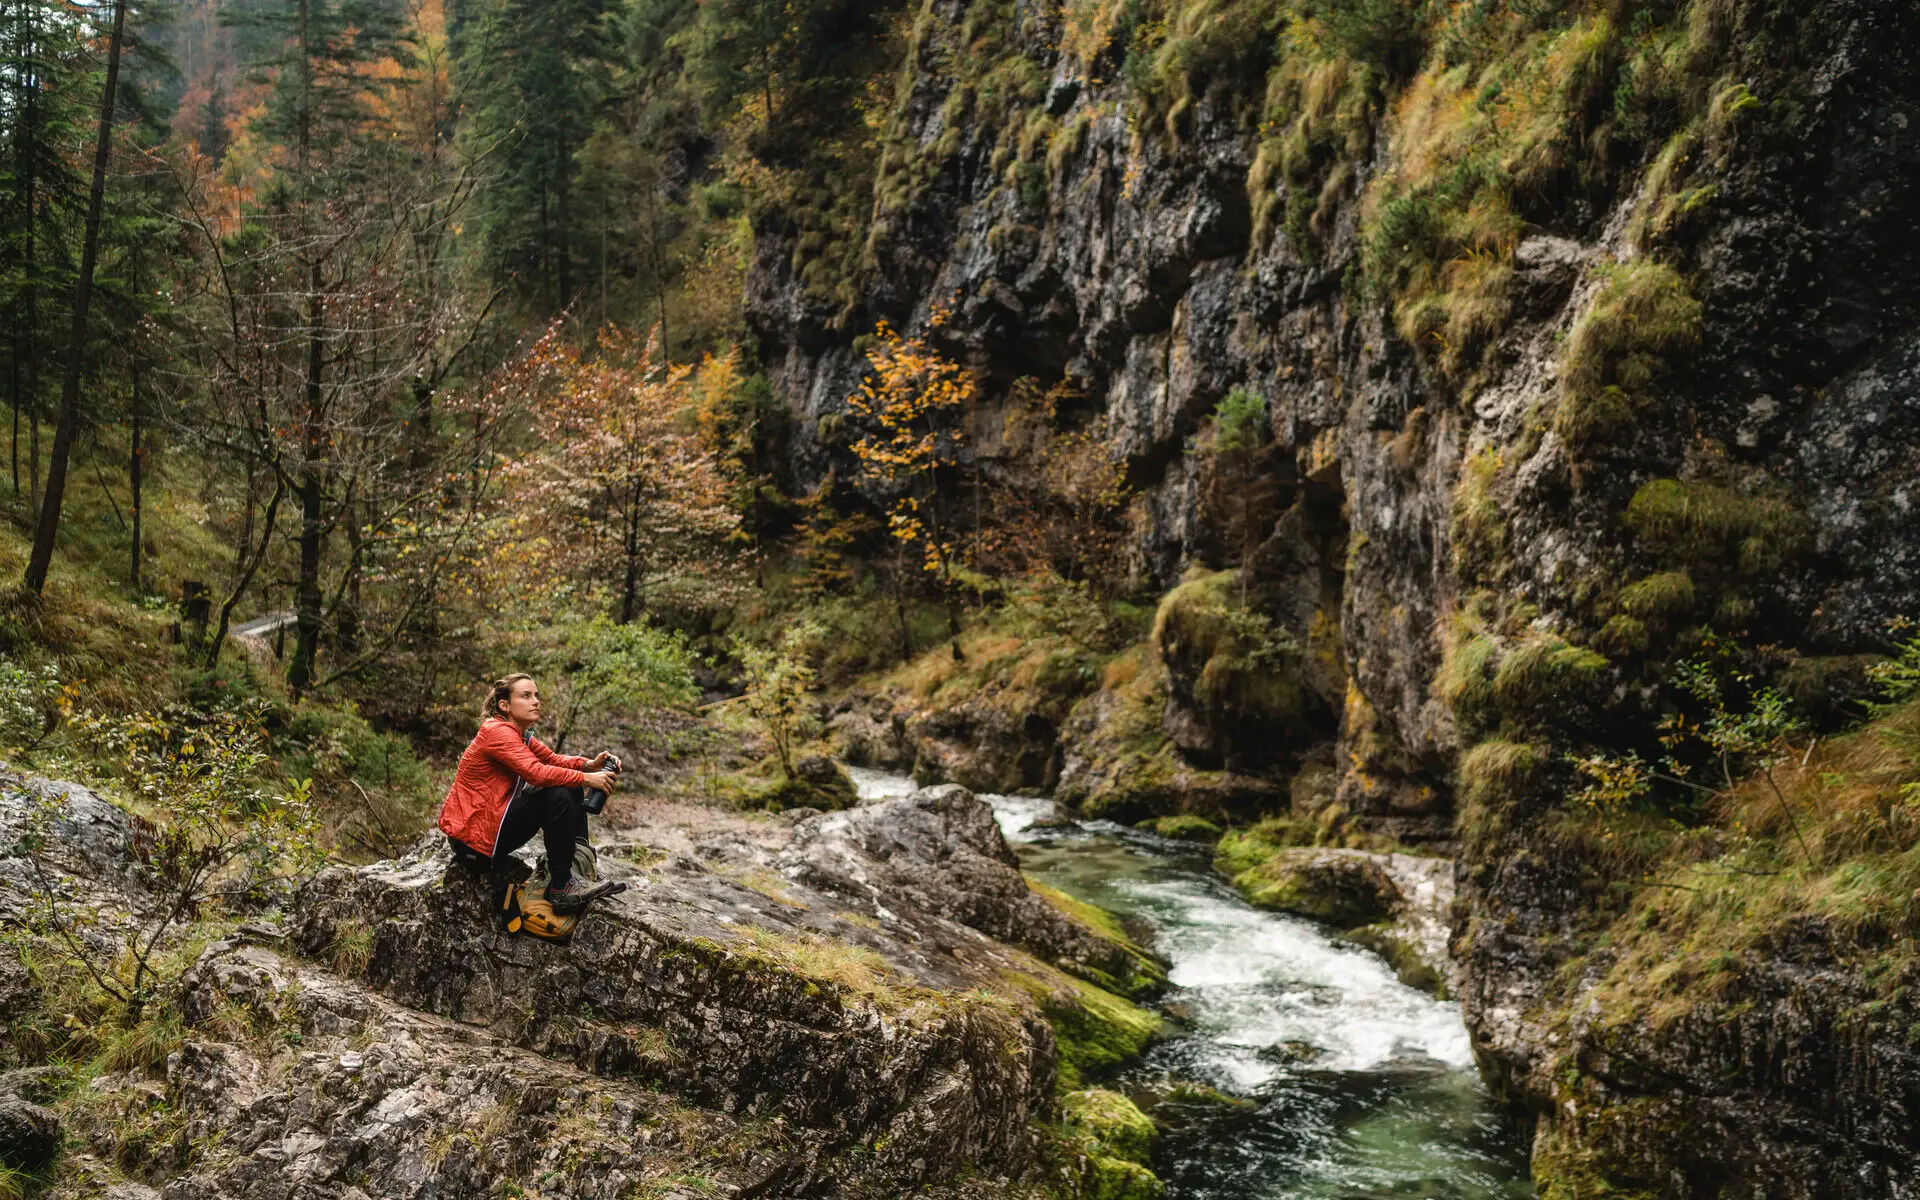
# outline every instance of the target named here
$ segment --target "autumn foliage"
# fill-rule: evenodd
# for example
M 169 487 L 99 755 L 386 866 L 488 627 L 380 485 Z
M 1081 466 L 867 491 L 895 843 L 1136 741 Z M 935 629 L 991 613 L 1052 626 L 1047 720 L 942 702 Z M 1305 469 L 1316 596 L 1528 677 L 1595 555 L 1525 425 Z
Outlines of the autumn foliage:
M 593 347 L 584 350 L 565 338 L 557 321 L 525 356 L 514 378 L 524 390 L 532 427 L 532 448 L 510 466 L 511 546 L 523 583 L 605 596 L 622 624 L 644 614 L 653 590 L 668 580 L 722 583 L 716 567 L 725 559 L 740 517 L 726 503 L 731 483 L 722 461 L 703 438 L 694 413 L 692 367 L 661 363 L 657 343 L 615 326 L 603 326 Z

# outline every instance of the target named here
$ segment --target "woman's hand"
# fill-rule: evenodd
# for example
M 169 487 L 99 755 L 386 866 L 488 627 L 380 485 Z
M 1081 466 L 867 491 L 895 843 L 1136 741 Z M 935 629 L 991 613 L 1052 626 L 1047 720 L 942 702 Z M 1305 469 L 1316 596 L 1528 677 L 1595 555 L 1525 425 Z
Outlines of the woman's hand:
M 616 789 L 617 775 L 611 772 L 595 771 L 584 773 L 583 778 L 584 786 L 601 790 L 610 794 Z
M 593 757 L 588 764 L 588 770 L 599 771 L 603 769 L 612 756 L 610 751 L 603 750 Z

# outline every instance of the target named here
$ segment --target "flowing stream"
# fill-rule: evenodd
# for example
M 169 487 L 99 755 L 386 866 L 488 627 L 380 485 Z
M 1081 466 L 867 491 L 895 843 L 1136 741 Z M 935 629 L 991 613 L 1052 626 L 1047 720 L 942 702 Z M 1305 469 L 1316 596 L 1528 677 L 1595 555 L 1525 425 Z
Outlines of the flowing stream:
M 1458 1006 L 1405 986 L 1377 955 L 1334 939 L 1315 922 L 1252 908 L 1211 869 L 1209 850 L 1102 821 L 1058 825 L 1052 800 L 984 795 L 1031 876 L 1119 915 L 1171 963 L 1171 987 L 1161 1003 L 1185 1024 L 1108 1086 L 1140 1096 L 1165 1095 L 1170 1080 L 1204 1084 L 1240 1103 L 1175 1102 L 1162 1111 L 1177 1117 L 1159 1146 L 1154 1164 L 1171 1200 L 1365 1200 L 1393 1197 L 1432 1200 L 1522 1200 L 1531 1196 L 1525 1143 L 1503 1124 L 1475 1071 Z M 863 798 L 906 794 L 916 786 L 903 776 L 852 769 Z

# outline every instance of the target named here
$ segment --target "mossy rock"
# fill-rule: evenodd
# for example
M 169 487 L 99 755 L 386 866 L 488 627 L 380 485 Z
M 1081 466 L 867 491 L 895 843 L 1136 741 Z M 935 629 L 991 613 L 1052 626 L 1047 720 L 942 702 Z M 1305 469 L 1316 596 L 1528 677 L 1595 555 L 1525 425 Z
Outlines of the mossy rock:
M 1062 1120 L 1069 1129 L 1083 1134 L 1091 1140 L 1099 1154 L 1145 1165 L 1150 1163 L 1152 1148 L 1158 1134 L 1155 1124 L 1125 1095 L 1105 1089 L 1094 1088 L 1068 1093 L 1061 1099 Z
M 858 802 L 857 788 L 845 770 L 832 760 L 822 757 L 808 757 L 797 762 L 793 776 L 781 778 L 767 787 L 748 795 L 746 805 L 776 813 L 793 809 L 808 808 L 824 811 L 835 811 L 853 806 Z
M 1164 966 L 1132 938 L 1115 914 L 1028 877 L 1028 887 L 1055 909 L 1111 946 L 1111 952 L 1100 965 L 1084 962 L 1059 961 L 1060 968 L 1110 992 L 1132 999 L 1159 992 L 1168 983 Z
M 1182 1080 L 1175 1080 L 1156 1085 L 1135 1095 L 1136 1105 L 1150 1117 L 1158 1131 L 1212 1129 L 1216 1134 L 1225 1134 L 1259 1113 L 1260 1106 L 1257 1102 L 1229 1095 L 1205 1084 Z
M 1342 934 L 1343 938 L 1377 953 L 1391 966 L 1402 983 L 1442 1000 L 1451 999 L 1446 980 L 1420 954 L 1416 948 L 1387 924 L 1374 924 L 1350 930 Z
M 1163 597 L 1156 614 L 1152 641 L 1166 669 L 1169 689 L 1165 727 L 1183 751 L 1232 761 L 1237 758 L 1266 760 L 1284 758 L 1292 748 L 1288 732 L 1308 730 L 1312 701 L 1305 684 L 1303 655 L 1296 637 L 1266 614 L 1243 603 L 1235 571 L 1193 575 Z
M 1345 929 L 1374 924 L 1390 917 L 1400 901 L 1399 890 L 1378 862 L 1362 852 L 1322 849 L 1280 849 L 1233 875 L 1232 883 L 1255 906 L 1309 917 Z M 1220 858 L 1230 864 L 1248 861 L 1246 847 L 1237 845 Z
M 1161 1031 L 1163 1021 L 1158 1015 L 1100 987 L 1069 976 L 1060 976 L 1076 993 L 1070 998 L 1061 996 L 1042 979 L 1016 974 L 1010 980 L 1034 997 L 1055 1032 L 1060 1086 L 1064 1089 L 1079 1089 L 1085 1080 L 1098 1077 L 1139 1058 Z
M 1169 838 L 1211 843 L 1219 840 L 1223 834 L 1221 827 L 1206 818 L 1191 814 L 1178 814 L 1158 817 L 1139 822 L 1135 827 Z
M 1081 1200 L 1160 1200 L 1165 1194 L 1165 1185 L 1145 1166 L 1127 1160 L 1095 1155 L 1087 1159 L 1078 1195 Z

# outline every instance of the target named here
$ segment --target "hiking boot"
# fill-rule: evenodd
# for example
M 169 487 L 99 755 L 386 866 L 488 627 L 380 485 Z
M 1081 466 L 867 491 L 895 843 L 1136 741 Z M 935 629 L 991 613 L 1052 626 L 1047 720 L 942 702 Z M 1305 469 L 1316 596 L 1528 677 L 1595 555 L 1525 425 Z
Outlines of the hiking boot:
M 588 880 L 575 876 L 563 887 L 557 888 L 550 884 L 546 891 L 546 898 L 555 912 L 564 913 L 579 912 L 591 902 L 626 890 L 625 883 Z
M 572 876 L 565 885 L 557 886 L 550 883 L 546 890 L 546 899 L 556 912 L 577 912 L 602 892 L 595 882 Z

